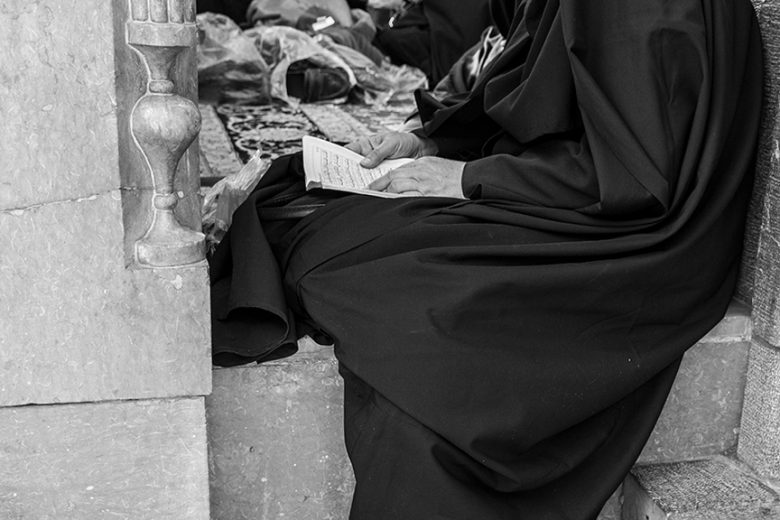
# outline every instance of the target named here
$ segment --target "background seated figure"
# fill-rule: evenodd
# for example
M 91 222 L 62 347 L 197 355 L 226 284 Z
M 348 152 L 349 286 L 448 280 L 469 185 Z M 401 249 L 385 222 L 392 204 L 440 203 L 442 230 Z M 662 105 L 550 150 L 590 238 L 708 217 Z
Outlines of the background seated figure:
M 336 21 L 345 27 L 351 25 L 350 7 L 364 7 L 365 2 L 341 0 L 197 0 L 197 13 L 214 12 L 230 16 L 237 24 L 254 24 L 261 17 L 285 18 L 293 22 L 302 13 L 312 7 L 316 7 L 327 10 Z M 248 17 L 248 13 L 254 15 Z
M 458 2 L 443 0 L 422 0 L 414 2 L 405 2 L 406 7 L 391 20 L 391 24 L 385 27 L 381 25 L 373 43 L 395 63 L 412 65 L 422 70 L 426 75 L 431 86 L 436 85 L 463 53 L 478 41 L 482 32 L 490 23 L 489 0 L 462 0 Z

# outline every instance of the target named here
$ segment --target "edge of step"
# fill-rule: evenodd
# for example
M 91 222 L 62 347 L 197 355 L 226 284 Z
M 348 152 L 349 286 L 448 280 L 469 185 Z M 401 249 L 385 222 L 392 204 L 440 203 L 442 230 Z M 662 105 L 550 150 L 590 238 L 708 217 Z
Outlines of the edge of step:
M 747 375 L 751 330 L 750 308 L 739 301 L 733 301 L 723 319 L 706 335 L 686 353 L 674 384 L 660 417 L 639 459 L 640 464 L 658 463 L 699 458 L 724 453 L 736 446 L 739 432 Z
M 745 464 L 723 455 L 687 461 L 635 466 L 623 485 L 623 520 L 767 520 L 780 518 L 780 495 L 773 485 L 759 477 Z
M 751 309 L 748 305 L 738 300 L 734 299 L 730 304 L 723 319 L 717 324 L 703 337 L 697 343 L 717 343 L 741 341 L 749 341 L 752 334 L 752 330 Z

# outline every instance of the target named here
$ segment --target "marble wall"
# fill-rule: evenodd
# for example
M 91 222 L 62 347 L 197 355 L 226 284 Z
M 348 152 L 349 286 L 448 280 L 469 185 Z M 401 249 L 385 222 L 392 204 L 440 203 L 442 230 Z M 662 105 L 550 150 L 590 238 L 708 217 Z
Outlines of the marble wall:
M 0 227 L 4 232 L 0 266 L 0 459 L 0 518 L 208 518 L 204 395 L 211 392 L 210 337 L 206 262 L 171 268 L 141 268 L 133 263 L 133 245 L 150 224 L 151 180 L 128 130 L 128 114 L 145 89 L 146 71 L 124 41 L 129 7 L 125 0 L 6 0 L 0 3 Z M 178 169 L 184 173 L 177 182 L 179 221 L 198 230 L 197 150 L 190 149 Z M 175 70 L 184 95 L 195 98 L 193 52 L 184 51 Z

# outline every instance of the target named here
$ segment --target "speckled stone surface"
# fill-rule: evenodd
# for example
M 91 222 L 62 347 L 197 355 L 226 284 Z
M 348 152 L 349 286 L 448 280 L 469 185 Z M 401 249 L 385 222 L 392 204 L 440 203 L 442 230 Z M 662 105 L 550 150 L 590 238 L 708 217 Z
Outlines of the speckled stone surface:
M 739 294 L 749 302 L 752 296 L 754 287 L 758 287 L 760 283 L 755 277 L 759 276 L 757 261 L 760 240 L 765 224 L 761 221 L 768 216 L 766 211 L 772 206 L 767 204 L 766 195 L 772 182 L 776 187 L 780 179 L 780 172 L 778 162 L 780 151 L 780 134 L 778 130 L 778 103 L 780 99 L 780 26 L 780 0 L 753 0 L 762 35 L 764 55 L 764 97 L 763 114 L 758 149 L 755 185 L 748 218 L 742 265 L 742 273 L 739 284 Z M 774 205 L 776 216 L 778 207 L 776 199 Z
M 684 357 L 674 385 L 652 434 L 639 458 L 643 463 L 675 461 L 722 453 L 734 447 L 738 439 L 748 359 L 749 343 L 744 341 L 735 342 L 699 343 L 690 349 Z
M 613 494 L 607 502 L 598 516 L 597 520 L 621 520 L 622 510 L 622 503 L 623 499 L 622 492 L 622 484 Z
M 754 333 L 773 346 L 780 347 L 780 303 L 778 298 L 780 290 L 780 119 L 777 119 L 772 131 L 773 138 L 770 165 L 771 171 L 764 187 L 763 215 L 755 265 L 753 301 Z
M 725 315 L 700 341 L 700 343 L 719 343 L 726 342 L 730 343 L 748 341 L 752 338 L 752 325 L 750 308 L 745 304 L 737 300 L 732 300 Z
M 210 392 L 210 326 L 207 269 L 204 264 L 174 269 L 125 269 L 123 253 L 120 194 L 116 191 L 79 200 L 0 212 L 0 225 L 5 237 L 0 265 L 0 406 L 23 404 L 202 395 Z
M 209 520 L 204 406 L 202 398 L 187 399 L 95 403 L 49 406 L 30 406 L 0 409 L 0 518 L 7 520 Z
M 642 466 L 635 467 L 624 485 L 624 520 L 774 520 L 780 517 L 780 496 L 743 466 L 725 457 L 714 458 L 687 462 Z
M 212 520 L 343 520 L 347 518 L 354 481 L 343 443 L 343 389 L 331 348 L 305 345 L 301 352 L 292 357 L 259 365 L 219 369 L 214 370 L 214 391 L 206 400 L 208 425 Z
M 760 474 L 776 479 L 780 479 L 780 350 L 754 340 L 750 350 L 750 358 L 738 451 L 738 456 L 757 470 Z
M 765 107 L 765 118 L 762 122 L 762 140 L 760 144 L 754 198 L 754 213 L 760 212 L 760 219 L 756 216 L 749 224 L 752 228 L 751 233 L 761 232 L 756 241 L 752 279 L 754 289 L 752 302 L 755 333 L 768 343 L 775 346 L 780 346 L 780 303 L 778 303 L 778 293 L 780 289 L 780 118 L 777 113 L 776 101 L 778 96 L 777 81 L 780 60 L 780 2 L 774 1 L 762 2 L 759 12 L 765 28 L 768 32 L 764 34 L 767 64 L 773 68 L 769 75 L 767 88 L 773 89 L 771 97 L 776 106 L 769 105 Z
M 7 0 L 0 3 L 0 110 L 2 121 L 0 128 L 0 209 L 19 208 L 38 203 L 78 198 L 119 188 L 117 141 L 116 95 L 112 46 L 111 4 L 103 0 Z
M 674 461 L 722 453 L 734 447 L 737 443 L 746 377 L 751 326 L 748 307 L 738 302 L 732 302 L 725 317 L 685 355 L 676 379 L 658 422 L 640 457 L 644 463 Z

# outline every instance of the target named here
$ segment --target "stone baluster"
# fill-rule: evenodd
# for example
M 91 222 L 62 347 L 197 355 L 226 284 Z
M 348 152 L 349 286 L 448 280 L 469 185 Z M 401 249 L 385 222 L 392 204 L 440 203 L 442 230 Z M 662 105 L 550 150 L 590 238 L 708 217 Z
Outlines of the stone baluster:
M 174 189 L 174 179 L 179 161 L 200 130 L 200 114 L 196 104 L 174 92 L 173 69 L 178 55 L 184 50 L 195 45 L 197 41 L 194 0 L 129 0 L 132 19 L 126 25 L 127 43 L 139 53 L 146 66 L 148 75 L 147 91 L 137 102 L 130 117 L 132 134 L 150 169 L 154 187 L 152 224 L 146 233 L 134 246 L 137 264 L 148 266 L 173 266 L 193 263 L 204 259 L 204 235 L 182 226 L 173 213 L 179 198 Z

